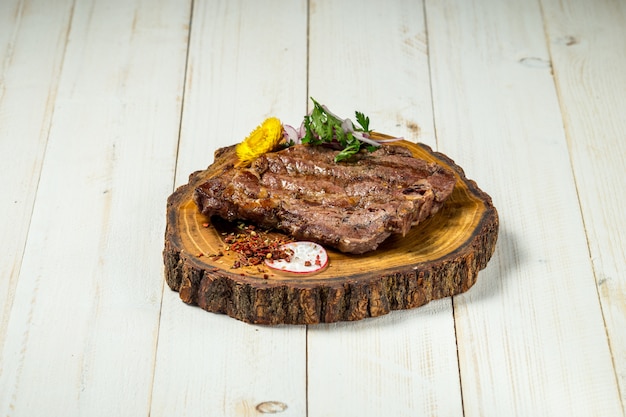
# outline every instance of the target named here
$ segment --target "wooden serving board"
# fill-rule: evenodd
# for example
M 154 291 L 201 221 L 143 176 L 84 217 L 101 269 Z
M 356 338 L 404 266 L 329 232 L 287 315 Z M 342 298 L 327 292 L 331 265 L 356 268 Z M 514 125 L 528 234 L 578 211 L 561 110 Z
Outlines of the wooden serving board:
M 194 188 L 208 178 L 221 174 L 224 168 L 236 161 L 233 147 L 217 150 L 215 157 L 216 162 L 205 170 L 190 174 L 189 183 L 178 188 L 168 199 L 164 257 L 166 281 L 171 289 L 178 291 L 182 300 L 211 312 L 223 313 L 245 322 L 260 324 L 309 324 L 356 320 L 383 315 L 393 310 L 415 308 L 433 300 L 465 292 L 476 282 L 478 272 L 486 266 L 495 248 L 499 224 L 497 212 L 489 196 L 477 187 L 475 182 L 466 178 L 463 170 L 445 155 L 433 151 L 426 145 L 402 141 L 396 143 L 411 150 L 415 157 L 436 162 L 452 170 L 458 178 L 452 194 L 438 213 L 412 229 L 406 236 L 392 236 L 375 251 L 361 255 L 351 255 L 328 249 L 330 262 L 327 268 L 313 275 L 297 276 L 282 275 L 264 266 L 232 268 L 237 255 L 227 251 L 219 225 L 200 213 L 192 199 Z M 220 252 L 225 255 L 217 257 L 209 256 Z

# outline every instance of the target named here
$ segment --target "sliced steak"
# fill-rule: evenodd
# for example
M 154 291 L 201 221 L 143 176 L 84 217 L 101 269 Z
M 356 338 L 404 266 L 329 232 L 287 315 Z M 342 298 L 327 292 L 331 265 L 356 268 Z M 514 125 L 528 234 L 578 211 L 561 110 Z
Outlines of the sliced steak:
M 454 188 L 455 178 L 452 173 L 439 165 L 414 158 L 409 150 L 400 146 L 383 146 L 371 153 L 363 151 L 356 155 L 348 162 L 333 162 L 338 151 L 318 146 L 297 145 L 280 151 L 266 154 L 256 159 L 249 168 L 237 168 L 230 166 L 220 175 L 209 180 L 195 189 L 194 200 L 202 213 L 208 216 L 218 216 L 231 221 L 238 219 L 251 221 L 259 225 L 280 230 L 299 240 L 309 240 L 338 249 L 343 252 L 358 254 L 374 250 L 393 233 L 406 234 L 412 227 L 438 211 Z

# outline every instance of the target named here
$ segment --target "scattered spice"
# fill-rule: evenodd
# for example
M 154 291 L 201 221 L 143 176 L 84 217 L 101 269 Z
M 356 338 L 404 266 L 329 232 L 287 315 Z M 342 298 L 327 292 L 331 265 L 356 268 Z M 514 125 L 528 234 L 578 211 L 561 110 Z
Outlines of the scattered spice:
M 253 225 L 247 225 L 241 222 L 237 227 L 238 233 L 234 232 L 223 234 L 223 239 L 226 251 L 232 251 L 238 253 L 238 259 L 232 263 L 231 269 L 236 269 L 246 266 L 254 266 L 262 264 L 265 259 L 272 259 L 277 260 L 282 259 L 289 260 L 293 252 L 290 250 L 281 248 L 282 245 L 293 240 L 281 235 L 271 235 L 267 231 L 259 230 Z

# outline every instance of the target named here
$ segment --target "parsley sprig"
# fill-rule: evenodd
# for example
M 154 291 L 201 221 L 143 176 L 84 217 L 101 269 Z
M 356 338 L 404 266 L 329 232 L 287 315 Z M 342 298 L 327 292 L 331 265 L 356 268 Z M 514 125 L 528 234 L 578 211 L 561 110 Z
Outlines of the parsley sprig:
M 314 106 L 310 114 L 305 117 L 303 123 L 305 134 L 301 140 L 304 144 L 329 146 L 341 150 L 335 157 L 335 162 L 346 160 L 360 151 L 363 145 L 368 151 L 372 151 L 379 147 L 377 143 L 368 139 L 369 133 L 369 117 L 366 117 L 363 113 L 356 111 L 354 115 L 359 126 L 355 126 L 353 122 L 349 119 L 342 119 L 334 114 L 326 107 L 311 98 Z

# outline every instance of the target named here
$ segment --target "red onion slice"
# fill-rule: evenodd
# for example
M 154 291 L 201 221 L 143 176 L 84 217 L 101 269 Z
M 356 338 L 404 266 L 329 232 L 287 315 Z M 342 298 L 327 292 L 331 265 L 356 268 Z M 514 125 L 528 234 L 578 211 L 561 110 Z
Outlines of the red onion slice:
M 292 126 L 287 124 L 283 124 L 283 129 L 287 139 L 292 142 L 297 144 L 302 142 L 300 141 L 301 137 L 298 135 L 298 131 Z
M 360 141 L 371 145 L 377 147 L 381 146 L 381 144 L 377 141 L 373 139 L 366 137 L 363 133 L 354 131 L 356 132 L 352 132 L 352 135 Z

